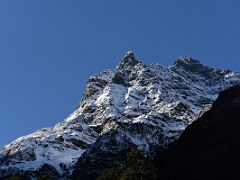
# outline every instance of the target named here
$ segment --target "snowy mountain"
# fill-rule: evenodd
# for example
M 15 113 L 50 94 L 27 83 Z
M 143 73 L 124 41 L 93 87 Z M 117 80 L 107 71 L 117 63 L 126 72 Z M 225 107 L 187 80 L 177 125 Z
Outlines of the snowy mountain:
M 116 68 L 112 70 L 106 70 L 97 75 L 90 77 L 83 96 L 77 109 L 66 119 L 52 128 L 45 128 L 26 136 L 20 138 L 14 141 L 0 150 L 0 178 L 16 175 L 20 175 L 26 177 L 35 177 L 43 172 L 56 179 L 65 177 L 73 171 L 84 171 L 89 173 L 98 174 L 115 165 L 121 164 L 123 155 L 133 149 L 138 149 L 144 151 L 147 155 L 152 156 L 157 148 L 163 148 L 167 147 L 169 143 L 175 140 L 180 136 L 184 129 L 210 107 L 213 102 L 217 97 L 219 92 L 227 88 L 240 82 L 240 73 L 230 71 L 211 68 L 203 65 L 198 61 L 190 57 L 180 57 L 171 67 L 165 67 L 158 64 L 147 65 L 136 59 L 130 50 L 125 55 Z

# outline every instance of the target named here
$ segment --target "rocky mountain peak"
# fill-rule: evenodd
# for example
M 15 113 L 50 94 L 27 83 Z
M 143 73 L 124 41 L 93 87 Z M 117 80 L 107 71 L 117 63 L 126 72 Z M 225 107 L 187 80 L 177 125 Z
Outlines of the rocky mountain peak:
M 177 59 L 176 63 L 177 63 L 181 62 L 185 64 L 201 64 L 200 61 L 195 59 L 190 56 L 185 56 L 187 55 L 183 56 L 182 56 Z
M 140 63 L 140 61 L 136 60 L 136 59 L 133 52 L 131 51 L 127 51 L 124 56 L 121 60 L 117 67 L 117 69 L 122 69 L 126 67 L 130 67 L 129 66 L 131 67 L 136 65 Z
M 201 63 L 200 61 L 193 58 L 189 56 L 182 56 L 178 58 L 175 62 L 173 66 L 173 69 L 181 69 L 194 73 L 205 73 L 203 74 L 211 72 L 211 71 L 215 69 L 209 67 L 202 64 Z

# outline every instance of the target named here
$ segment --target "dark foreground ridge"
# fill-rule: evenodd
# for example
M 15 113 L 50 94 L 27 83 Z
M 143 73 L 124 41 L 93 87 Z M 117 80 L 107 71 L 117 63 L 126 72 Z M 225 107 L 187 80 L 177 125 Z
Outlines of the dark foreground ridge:
M 239 168 L 240 157 L 240 86 L 238 85 L 223 92 L 221 92 L 218 98 L 214 103 L 211 109 L 207 112 L 199 119 L 186 128 L 179 140 L 175 141 L 170 148 L 170 149 L 165 152 L 160 153 L 159 157 L 155 160 L 158 168 L 158 178 L 166 180 L 184 179 L 195 180 L 207 179 L 212 180 L 229 179 L 234 180 L 240 179 Z

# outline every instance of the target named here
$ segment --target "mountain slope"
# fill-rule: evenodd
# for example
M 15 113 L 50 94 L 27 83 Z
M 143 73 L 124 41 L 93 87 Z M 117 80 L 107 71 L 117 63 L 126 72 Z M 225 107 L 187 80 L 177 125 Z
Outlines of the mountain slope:
M 57 178 L 66 177 L 78 161 L 75 172 L 81 171 L 90 172 L 94 175 L 102 172 L 115 165 L 121 164 L 124 154 L 130 150 L 138 148 L 150 156 L 154 154 L 156 149 L 167 147 L 169 143 L 178 138 L 184 129 L 196 119 L 202 111 L 209 107 L 216 98 L 219 92 L 226 88 L 238 83 L 240 80 L 240 74 L 226 70 L 219 70 L 202 65 L 200 62 L 189 57 L 180 57 L 171 67 L 164 67 L 157 64 L 145 65 L 134 57 L 133 53 L 128 51 L 115 69 L 103 71 L 98 75 L 90 77 L 83 96 L 77 109 L 63 122 L 56 125 L 55 127 L 42 129 L 32 134 L 18 139 L 0 150 L 0 176 L 24 175 L 34 177 L 43 169 L 45 173 L 52 174 Z M 101 169 L 96 169 L 99 162 L 101 166 Z M 49 165 L 52 168 L 44 168 Z
M 159 169 L 159 179 L 169 180 L 180 179 L 207 179 L 211 180 L 218 179 L 216 180 L 225 179 L 240 179 L 239 169 L 240 155 L 240 101 L 240 86 L 238 85 L 227 90 L 221 93 L 219 97 L 213 105 L 211 109 L 207 112 L 199 119 L 187 127 L 180 138 L 174 142 L 170 149 L 166 152 L 160 155 L 157 162 Z

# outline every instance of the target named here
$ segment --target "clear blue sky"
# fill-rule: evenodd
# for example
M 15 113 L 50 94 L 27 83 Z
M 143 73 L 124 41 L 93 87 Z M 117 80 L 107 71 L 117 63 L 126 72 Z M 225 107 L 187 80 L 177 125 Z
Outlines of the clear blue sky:
M 52 126 L 63 119 L 74 110 L 77 105 L 89 76 L 104 69 L 115 67 L 124 52 L 130 49 L 135 52 L 136 57 L 147 63 L 157 62 L 166 65 L 172 64 L 177 57 L 183 55 L 190 55 L 201 60 L 205 64 L 215 67 L 232 69 L 240 71 L 240 60 L 239 56 L 240 50 L 240 0 L 123 0 L 118 1 L 106 0 L 40 0 L 36 1 L 30 0 L 0 0 L 0 7 L 0 130 L 0 147 L 18 137 L 32 132 L 40 128 Z

